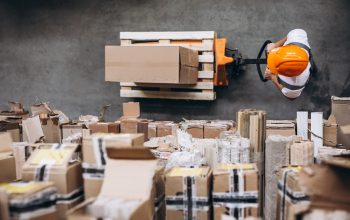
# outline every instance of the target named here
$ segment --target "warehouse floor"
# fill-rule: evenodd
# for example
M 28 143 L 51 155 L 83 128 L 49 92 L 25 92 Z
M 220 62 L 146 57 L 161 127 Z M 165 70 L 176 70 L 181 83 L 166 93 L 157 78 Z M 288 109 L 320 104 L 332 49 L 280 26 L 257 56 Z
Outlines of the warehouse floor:
M 238 0 L 206 1 L 197 0 L 187 1 L 156 0 L 140 1 L 95 1 L 87 0 L 59 1 L 55 0 L 45 1 L 31 1 L 9 0 L 0 2 L 0 63 L 0 107 L 4 110 L 7 100 L 18 100 L 28 105 L 34 102 L 36 97 L 43 101 L 48 101 L 74 118 L 82 114 L 96 114 L 101 105 L 108 103 L 114 104 L 107 116 L 109 120 L 117 118 L 121 112 L 120 104 L 127 99 L 119 99 L 118 83 L 104 83 L 104 45 L 109 44 L 119 45 L 119 31 L 182 31 L 215 30 L 219 36 L 227 37 L 230 47 L 238 47 L 246 57 L 254 58 L 263 41 L 267 39 L 275 40 L 286 35 L 292 28 L 303 28 L 307 31 L 312 49 L 321 73 L 313 79 L 301 98 L 293 102 L 285 99 L 274 89 L 271 83 L 260 83 L 254 66 L 247 67 L 242 75 L 234 78 L 229 88 L 218 89 L 218 99 L 213 103 L 205 102 L 166 101 L 150 100 L 143 101 L 142 110 L 147 118 L 180 120 L 182 117 L 207 119 L 211 118 L 231 119 L 238 109 L 252 107 L 267 110 L 271 119 L 294 118 L 296 110 L 304 109 L 329 112 L 330 95 L 350 96 L 350 48 L 348 24 L 350 20 L 350 2 L 346 0 L 322 1 L 313 0 L 281 1 Z

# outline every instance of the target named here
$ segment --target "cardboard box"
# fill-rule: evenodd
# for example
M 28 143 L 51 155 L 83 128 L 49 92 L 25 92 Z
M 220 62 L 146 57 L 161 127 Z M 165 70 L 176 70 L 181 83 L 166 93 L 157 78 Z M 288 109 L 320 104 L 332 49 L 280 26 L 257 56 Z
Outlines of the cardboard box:
M 219 138 L 221 132 L 226 131 L 227 131 L 231 128 L 230 127 L 228 124 L 220 123 L 206 123 L 208 124 L 204 124 L 204 138 L 208 138 L 208 139 L 212 138 L 214 139 Z
M 83 173 L 85 194 L 85 198 L 96 197 L 100 191 L 104 177 L 104 173 L 106 162 L 106 148 L 136 147 L 143 147 L 144 139 L 144 134 L 116 134 L 96 133 L 83 139 Z
M 201 120 L 186 120 L 185 122 L 181 122 L 180 124 L 180 128 L 185 131 L 192 135 L 193 138 L 203 138 L 204 136 L 204 124 L 208 122 L 207 121 Z
M 76 160 L 72 160 L 75 153 L 78 149 L 78 144 L 64 144 L 60 145 L 56 144 L 49 148 L 43 147 L 34 151 L 23 167 L 22 175 L 23 181 L 51 181 L 57 189 L 58 194 L 57 203 L 59 218 L 61 219 L 65 219 L 65 215 L 67 211 L 83 199 L 83 184 L 81 163 Z
M 92 216 L 96 218 L 113 218 L 108 215 L 108 207 L 113 204 L 107 205 L 111 202 L 121 204 L 119 205 L 113 205 L 113 211 L 109 214 L 123 214 L 122 210 L 127 206 L 129 212 L 123 216 L 113 216 L 114 219 L 128 219 L 132 220 L 145 219 L 153 219 L 155 213 L 154 208 L 154 198 L 151 193 L 153 184 L 153 181 L 157 165 L 157 161 L 151 152 L 145 148 L 107 148 L 107 155 L 108 155 L 105 173 L 105 179 L 100 193 L 95 201 L 83 204 L 68 214 L 68 219 L 80 219 L 87 217 L 89 208 L 90 217 Z
M 212 172 L 209 167 L 191 168 L 175 167 L 166 172 L 165 179 L 166 212 L 166 219 L 170 220 L 181 219 L 192 219 L 194 215 L 196 219 L 201 219 L 205 220 L 210 218 L 211 211 L 209 202 L 211 185 Z
M 220 164 L 217 169 L 213 171 L 213 196 L 214 218 L 216 220 L 221 219 L 221 215 L 224 214 L 232 216 L 238 219 L 242 219 L 249 216 L 258 217 L 258 201 L 259 179 L 258 170 L 256 164 Z
M 98 122 L 89 125 L 89 129 L 90 129 L 92 134 L 95 133 L 120 133 L 120 122 Z
M 297 214 L 298 206 L 308 206 L 310 202 L 309 198 L 304 192 L 300 184 L 299 177 L 299 172 L 302 167 L 295 166 L 286 167 L 281 169 L 277 174 L 279 177 L 278 185 L 277 204 L 277 211 L 276 215 L 278 220 L 292 220 L 296 219 L 295 215 Z
M 157 137 L 162 137 L 170 135 L 174 135 L 178 127 L 177 123 L 165 121 L 164 122 L 160 122 L 157 126 Z
M 14 157 L 12 154 L 12 148 L 11 150 L 12 141 L 11 137 L 9 133 L 5 132 L 6 133 L 0 133 L 0 167 L 5 168 L 0 173 L 0 183 L 3 182 L 7 182 L 16 180 L 16 166 Z
M 78 133 L 81 133 L 83 138 L 84 137 L 89 136 L 91 132 L 83 123 L 74 123 L 74 122 L 67 124 L 63 124 L 61 125 L 62 139 L 66 139 L 69 137 Z
M 130 102 L 126 103 L 123 103 L 123 116 L 119 119 L 120 121 L 120 132 L 123 133 L 133 133 L 131 134 L 139 133 L 143 133 L 145 138 L 149 137 L 148 136 L 148 120 L 144 119 L 139 119 L 140 113 L 140 106 L 138 102 Z
M 300 173 L 299 178 L 303 187 L 305 187 L 306 192 L 310 197 L 310 207 L 315 208 L 337 209 L 346 211 L 350 210 L 350 187 L 349 189 L 350 181 L 350 155 L 346 155 L 342 156 L 331 157 L 324 160 L 322 164 L 304 168 Z
M 44 134 L 46 144 L 47 143 L 60 143 L 61 141 L 61 129 L 59 123 L 59 115 L 51 115 L 45 114 L 41 114 L 39 115 L 42 129 Z
M 332 111 L 331 116 L 332 114 L 335 118 L 339 126 L 338 133 L 338 138 L 337 142 L 341 144 L 346 147 L 350 147 L 350 116 L 349 118 L 350 110 L 350 97 L 338 97 L 332 96 Z
M 314 162 L 314 145 L 313 141 L 296 141 L 290 145 L 290 164 L 293 165 L 307 166 L 313 164 Z
M 21 136 L 20 126 L 18 122 L 2 121 L 0 121 L 0 133 L 5 132 L 6 132 L 10 133 L 11 137 L 14 142 L 18 142 L 22 139 Z
M 157 124 L 158 126 L 159 122 L 149 122 L 148 125 L 148 139 L 155 137 L 157 137 Z
M 198 52 L 196 51 L 178 46 L 105 46 L 105 80 L 112 82 L 125 82 L 148 83 L 188 84 L 196 84 L 198 76 Z
M 56 190 L 53 186 L 53 182 L 14 182 L 10 183 L 4 183 L 0 184 L 0 219 L 4 220 L 17 219 L 45 220 L 48 219 L 54 220 L 57 219 L 56 202 Z
M 39 145 L 32 145 L 25 142 L 16 142 L 12 144 L 13 157 L 14 155 L 16 166 L 16 175 L 17 179 L 21 179 L 22 177 L 22 168 L 25 163 L 32 153 L 37 147 Z
M 295 121 L 287 120 L 267 120 L 266 123 L 266 136 L 273 135 L 289 136 L 296 135 Z

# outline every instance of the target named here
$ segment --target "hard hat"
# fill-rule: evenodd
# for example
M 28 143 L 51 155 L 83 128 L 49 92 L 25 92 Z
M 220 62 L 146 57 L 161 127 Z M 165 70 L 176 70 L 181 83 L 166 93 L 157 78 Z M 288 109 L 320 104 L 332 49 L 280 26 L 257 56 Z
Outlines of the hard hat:
M 268 67 L 273 74 L 278 74 L 289 77 L 294 77 L 300 75 L 307 67 L 309 62 L 309 58 L 307 52 L 303 49 L 295 45 L 287 45 L 281 47 L 275 48 L 270 51 L 268 55 L 267 62 Z

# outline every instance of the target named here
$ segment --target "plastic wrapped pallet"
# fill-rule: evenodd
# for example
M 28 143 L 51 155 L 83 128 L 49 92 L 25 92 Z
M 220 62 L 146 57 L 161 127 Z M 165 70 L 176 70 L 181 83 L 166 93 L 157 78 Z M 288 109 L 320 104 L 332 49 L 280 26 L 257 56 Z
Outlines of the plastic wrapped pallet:
M 276 219 L 276 206 L 277 192 L 276 187 L 278 182 L 278 178 L 276 172 L 280 170 L 283 166 L 287 166 L 289 163 L 289 153 L 288 146 L 293 142 L 293 136 L 288 137 L 282 136 L 268 136 L 266 140 L 265 165 L 265 173 L 264 208 L 264 215 L 266 219 Z

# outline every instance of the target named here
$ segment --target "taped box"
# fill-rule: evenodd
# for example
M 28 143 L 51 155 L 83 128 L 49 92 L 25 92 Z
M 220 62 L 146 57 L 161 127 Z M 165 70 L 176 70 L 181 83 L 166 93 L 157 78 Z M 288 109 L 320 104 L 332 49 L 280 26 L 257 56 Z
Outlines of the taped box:
M 10 183 L 4 183 L 0 184 L 0 219 L 5 220 L 29 219 L 32 220 L 45 220 L 49 219 L 53 220 L 57 219 L 57 211 L 56 206 L 57 192 L 52 182 L 12 182 Z
M 266 123 L 266 136 L 273 135 L 289 136 L 296 135 L 295 121 L 289 120 L 267 120 Z
M 112 82 L 125 82 L 148 83 L 188 84 L 196 84 L 198 76 L 198 51 L 193 50 L 178 46 L 105 46 L 105 80 Z
M 120 122 L 98 122 L 89 125 L 89 129 L 90 129 L 92 134 L 97 133 L 120 133 Z
M 213 173 L 213 196 L 214 218 L 216 220 L 220 220 L 222 215 L 227 215 L 235 217 L 238 220 L 244 219 L 251 216 L 256 217 L 259 215 L 258 210 L 259 207 L 258 202 L 259 178 L 257 166 L 253 163 L 249 163 L 245 164 L 220 164 L 217 169 Z
M 133 133 L 131 134 L 138 133 L 143 133 L 145 138 L 149 137 L 148 136 L 148 120 L 139 118 L 140 114 L 140 106 L 138 102 L 129 102 L 127 103 L 123 103 L 123 116 L 119 119 L 120 123 L 120 132 L 123 133 Z
M 278 183 L 277 206 L 277 211 L 276 215 L 278 220 L 292 220 L 296 219 L 297 212 L 300 206 L 307 207 L 310 203 L 309 197 L 305 193 L 302 189 L 299 179 L 299 173 L 302 167 L 298 166 L 290 166 L 281 169 L 278 173 L 279 179 Z
M 0 121 L 0 133 L 6 132 L 10 133 L 11 137 L 14 142 L 20 142 L 22 138 L 21 135 L 21 131 L 20 126 L 18 122 L 4 121 Z
M 188 168 L 182 167 L 174 167 L 166 172 L 165 179 L 166 210 L 166 220 L 191 219 L 209 220 L 211 215 L 210 200 L 209 201 L 210 195 L 212 172 L 209 167 Z
M 92 217 L 98 219 L 124 219 L 137 220 L 141 219 L 150 220 L 154 218 L 155 214 L 154 199 L 154 195 L 152 192 L 153 182 L 157 167 L 157 161 L 151 152 L 145 148 L 106 148 L 107 156 L 108 154 L 105 172 L 105 179 L 101 191 L 95 201 L 89 200 L 85 203 L 72 210 L 68 215 L 68 219 L 88 219 Z
M 5 168 L 7 169 L 2 169 L 0 173 L 0 182 L 7 182 L 16 180 L 16 166 L 15 159 L 13 155 L 11 147 L 12 143 L 12 141 L 11 137 L 9 133 L 5 132 L 6 133 L 0 133 L 0 167 Z
M 65 215 L 68 209 L 79 203 L 83 198 L 83 184 L 81 162 L 77 159 L 78 144 L 52 144 L 35 150 L 27 161 L 23 166 L 22 177 L 23 181 L 48 181 L 53 182 L 58 191 L 57 200 L 57 205 L 59 217 L 61 219 L 65 219 Z
M 101 188 L 103 182 L 105 165 L 106 165 L 106 148 L 134 147 L 143 147 L 144 139 L 144 134 L 116 134 L 96 133 L 83 139 L 83 145 L 82 149 L 83 153 L 83 175 L 84 181 L 85 197 L 88 198 L 97 196 Z

